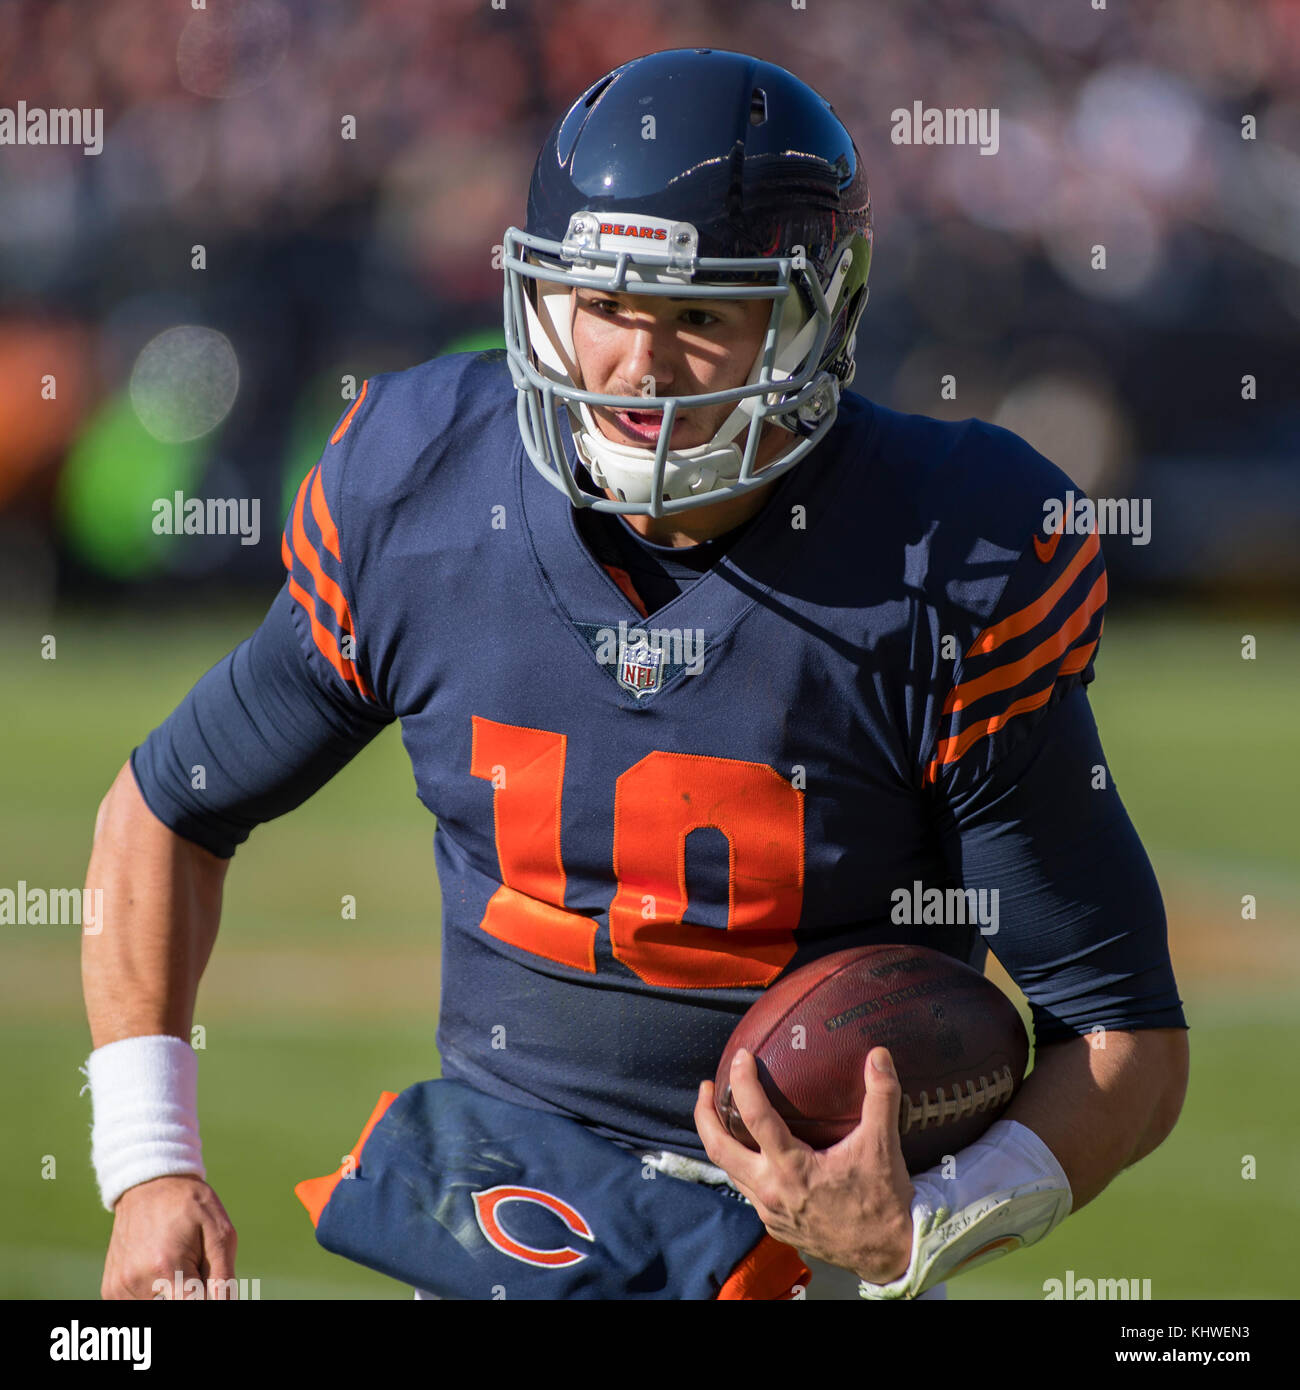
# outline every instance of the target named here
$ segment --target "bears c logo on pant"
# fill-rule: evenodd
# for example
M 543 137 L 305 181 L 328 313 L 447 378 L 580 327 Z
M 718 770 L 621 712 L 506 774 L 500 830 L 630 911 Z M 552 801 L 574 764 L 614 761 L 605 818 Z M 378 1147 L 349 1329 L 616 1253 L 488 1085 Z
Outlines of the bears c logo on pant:
M 586 1221 L 576 1209 L 551 1193 L 535 1188 L 501 1185 L 471 1194 L 478 1224 L 488 1241 L 500 1252 L 525 1263 L 540 1267 L 559 1267 L 571 1265 L 587 1258 L 587 1253 L 567 1246 L 555 1249 L 537 1249 L 526 1245 L 508 1235 L 500 1223 L 497 1213 L 499 1207 L 512 1201 L 526 1201 L 540 1205 L 556 1214 L 572 1233 L 588 1241 L 594 1241 L 595 1237 Z

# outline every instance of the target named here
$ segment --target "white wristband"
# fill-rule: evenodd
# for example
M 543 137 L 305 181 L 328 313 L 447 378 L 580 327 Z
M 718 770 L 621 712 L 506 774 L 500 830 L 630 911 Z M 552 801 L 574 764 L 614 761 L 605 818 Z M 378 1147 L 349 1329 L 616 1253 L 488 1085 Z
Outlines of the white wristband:
M 1000 1120 L 977 1141 L 959 1152 L 956 1175 L 947 1179 L 938 1167 L 914 1178 L 912 1251 L 908 1269 L 897 1279 L 881 1286 L 862 1281 L 858 1287 L 861 1298 L 879 1300 L 914 1298 L 947 1277 L 1044 1238 L 1068 1214 L 1073 1199 L 1067 1176 L 1050 1149 L 1033 1131 L 1015 1121 Z
M 92 1051 L 86 1065 L 93 1111 L 92 1156 L 103 1204 L 109 1211 L 126 1189 L 157 1177 L 184 1174 L 207 1177 L 202 1160 L 197 1115 L 197 1057 L 188 1043 L 174 1036 L 143 1036 L 119 1040 Z

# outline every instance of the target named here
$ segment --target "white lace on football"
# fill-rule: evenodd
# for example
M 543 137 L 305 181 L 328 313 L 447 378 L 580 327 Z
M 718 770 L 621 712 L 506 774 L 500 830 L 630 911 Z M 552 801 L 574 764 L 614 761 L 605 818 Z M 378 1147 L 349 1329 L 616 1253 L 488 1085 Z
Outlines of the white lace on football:
M 961 1082 L 951 1086 L 952 1096 L 945 1098 L 943 1086 L 936 1087 L 933 1101 L 927 1091 L 922 1091 L 918 1102 L 904 1094 L 901 1133 L 907 1135 L 913 1128 L 924 1129 L 933 1123 L 936 1127 L 1004 1104 L 1011 1098 L 1015 1085 L 1010 1066 L 1004 1066 L 990 1078 L 980 1075 L 978 1082 L 967 1080 L 964 1091 Z

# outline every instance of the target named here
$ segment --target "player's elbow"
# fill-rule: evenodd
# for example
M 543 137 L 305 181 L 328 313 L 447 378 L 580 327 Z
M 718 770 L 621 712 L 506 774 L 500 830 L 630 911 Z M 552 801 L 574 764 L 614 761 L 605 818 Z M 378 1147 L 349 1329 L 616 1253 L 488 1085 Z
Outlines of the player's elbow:
M 1154 1030 L 1134 1035 L 1142 1041 L 1143 1067 L 1151 1100 L 1150 1117 L 1141 1141 L 1130 1162 L 1136 1162 L 1151 1152 L 1167 1139 L 1177 1124 L 1185 1098 L 1189 1079 L 1190 1057 L 1187 1030 L 1179 1028 Z
M 114 781 L 104 795 L 98 807 L 94 824 L 93 843 L 98 844 L 107 827 L 113 818 L 121 813 L 124 804 L 126 787 L 134 788 L 134 781 L 129 759 L 119 771 Z

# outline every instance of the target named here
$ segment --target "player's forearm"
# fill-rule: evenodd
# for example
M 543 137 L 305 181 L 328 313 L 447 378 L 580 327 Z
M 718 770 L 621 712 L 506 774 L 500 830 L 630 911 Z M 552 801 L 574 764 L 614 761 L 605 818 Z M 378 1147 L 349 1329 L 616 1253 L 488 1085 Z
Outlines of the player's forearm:
M 87 889 L 103 890 L 103 930 L 81 938 L 83 992 L 94 1048 L 129 1037 L 167 1033 L 188 1040 L 199 981 L 213 947 L 219 924 L 223 882 L 228 862 L 176 835 L 153 816 L 140 794 L 128 764 L 120 772 L 100 808 L 86 881 Z
M 1188 1071 L 1187 1033 L 1181 1029 L 1158 1029 L 1133 1032 L 1111 1031 L 1096 1036 L 1104 1045 L 1086 1037 L 1044 1047 L 1038 1053 L 1034 1069 L 1005 1116 L 1032 1129 L 1054 1154 L 1070 1181 L 1073 1211 L 1079 1210 L 1099 1194 L 1118 1173 L 1155 1149 L 1174 1127 L 1185 1094 Z

